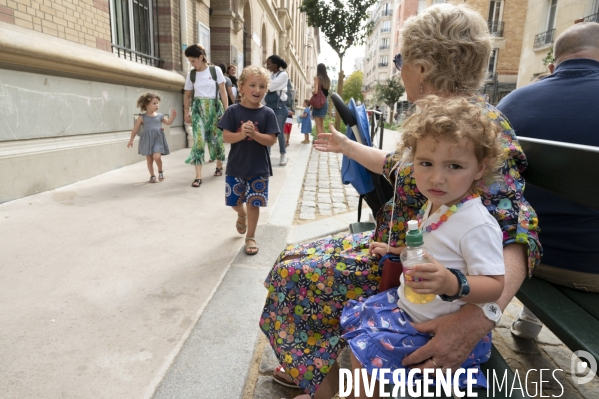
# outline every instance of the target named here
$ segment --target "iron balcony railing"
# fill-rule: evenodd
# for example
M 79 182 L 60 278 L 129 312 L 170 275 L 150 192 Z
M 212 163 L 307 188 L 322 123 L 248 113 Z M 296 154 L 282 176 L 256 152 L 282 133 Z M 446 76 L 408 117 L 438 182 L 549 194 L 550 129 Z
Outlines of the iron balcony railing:
M 386 67 L 388 66 L 388 62 L 382 62 L 377 65 L 380 67 Z
M 120 46 L 112 44 L 113 53 L 117 54 L 119 58 L 123 58 L 140 63 L 157 67 L 160 67 L 163 62 L 163 60 L 159 58 L 152 56 Z
M 535 36 L 534 43 L 534 48 L 539 48 L 549 44 L 553 43 L 554 39 L 555 29 L 552 29 L 545 32 L 540 33 Z
M 387 16 L 391 16 L 392 14 L 392 10 L 388 9 L 387 10 L 383 10 L 381 13 L 381 17 Z
M 391 28 L 389 27 L 387 28 L 381 28 L 381 33 L 383 33 L 390 32 L 391 30 Z
M 381 50 L 385 50 L 390 48 L 390 46 L 388 45 L 381 45 L 379 49 Z
M 499 37 L 503 37 L 504 26 L 504 22 L 502 21 L 488 21 L 488 25 L 489 31 L 492 36 Z
M 599 13 L 597 13 L 588 16 L 584 18 L 584 22 L 599 22 Z

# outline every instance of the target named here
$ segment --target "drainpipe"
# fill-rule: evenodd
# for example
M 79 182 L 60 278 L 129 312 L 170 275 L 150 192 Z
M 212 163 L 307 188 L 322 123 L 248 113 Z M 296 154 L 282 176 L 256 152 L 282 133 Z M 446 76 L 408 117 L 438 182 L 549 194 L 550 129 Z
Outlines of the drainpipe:
M 181 60 L 182 72 L 185 77 L 188 71 L 188 61 L 185 55 L 185 51 L 188 46 L 187 23 L 187 0 L 180 0 L 180 27 L 181 49 Z M 193 145 L 193 133 L 191 124 L 184 122 L 184 129 L 186 133 L 187 141 L 187 148 L 191 148 Z M 183 110 L 182 115 L 184 115 L 185 110 Z
M 180 0 L 180 27 L 181 49 L 181 53 L 182 71 L 185 75 L 188 71 L 188 62 L 185 56 L 184 52 L 188 46 L 187 23 L 187 0 Z

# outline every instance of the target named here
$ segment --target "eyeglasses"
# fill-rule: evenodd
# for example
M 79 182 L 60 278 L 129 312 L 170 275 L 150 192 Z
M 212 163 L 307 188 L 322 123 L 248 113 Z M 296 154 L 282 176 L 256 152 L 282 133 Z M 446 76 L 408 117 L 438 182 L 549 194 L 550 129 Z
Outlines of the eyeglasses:
M 401 70 L 403 63 L 402 55 L 399 53 L 397 54 L 396 54 L 393 60 L 394 64 L 397 69 L 397 70 Z

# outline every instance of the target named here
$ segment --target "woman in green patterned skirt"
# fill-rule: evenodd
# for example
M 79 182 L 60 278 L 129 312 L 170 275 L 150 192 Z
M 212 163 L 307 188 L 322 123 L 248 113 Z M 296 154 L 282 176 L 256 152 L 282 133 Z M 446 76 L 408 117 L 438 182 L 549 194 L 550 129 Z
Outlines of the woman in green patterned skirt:
M 222 164 L 225 158 L 225 150 L 221 130 L 217 128 L 218 121 L 228 106 L 228 100 L 225 88 L 225 79 L 220 68 L 208 65 L 205 49 L 201 46 L 193 44 L 185 50 L 185 54 L 194 69 L 188 73 L 185 84 L 184 109 L 184 121 L 192 124 L 194 143 L 189 156 L 185 162 L 195 166 L 196 176 L 191 187 L 200 187 L 202 180 L 202 166 L 205 162 L 204 155 L 205 144 L 208 144 L 210 159 L 216 160 L 217 164 L 214 176 L 222 176 Z

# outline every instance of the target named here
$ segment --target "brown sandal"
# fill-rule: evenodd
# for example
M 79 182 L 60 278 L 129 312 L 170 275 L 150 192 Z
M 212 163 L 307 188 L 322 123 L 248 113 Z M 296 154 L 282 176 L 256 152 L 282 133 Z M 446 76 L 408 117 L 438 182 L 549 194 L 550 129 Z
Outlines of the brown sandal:
M 222 168 L 218 168 L 218 166 L 215 171 L 214 176 L 222 176 Z
M 256 241 L 254 237 L 246 237 L 245 242 L 245 253 L 248 255 L 255 255 L 258 253 L 259 249 L 257 245 Z M 254 243 L 253 245 L 249 244 L 248 245 L 248 241 L 253 241 Z
M 245 234 L 247 230 L 247 215 L 243 217 L 239 216 L 239 213 L 238 216 L 236 224 L 236 228 L 239 234 Z M 243 221 L 243 223 L 240 222 Z

